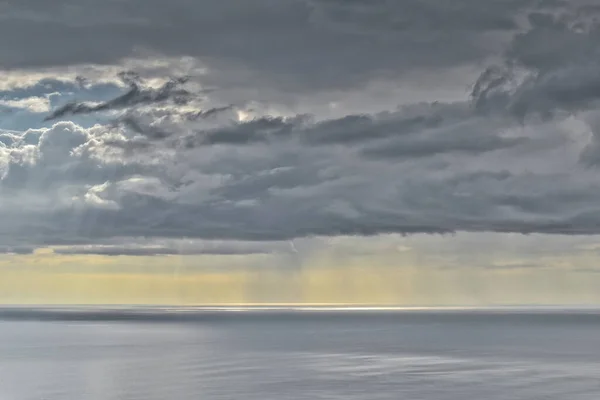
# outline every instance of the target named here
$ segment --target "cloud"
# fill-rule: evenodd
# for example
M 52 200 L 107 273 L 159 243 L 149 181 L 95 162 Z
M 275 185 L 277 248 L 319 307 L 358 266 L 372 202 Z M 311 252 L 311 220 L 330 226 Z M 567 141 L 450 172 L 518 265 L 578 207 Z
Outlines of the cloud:
M 5 254 L 24 255 L 31 254 L 35 251 L 35 247 L 26 247 L 28 246 L 20 247 L 16 247 L 0 246 L 0 254 Z
M 234 111 L 234 107 L 230 105 L 228 106 L 214 107 L 206 109 L 182 110 L 164 108 L 160 110 L 153 109 L 140 112 L 129 109 L 115 121 L 115 125 L 124 127 L 133 133 L 150 140 L 161 140 L 181 134 L 182 127 L 185 128 L 185 123 L 192 123 L 214 119 L 221 115 Z M 116 143 L 117 146 L 121 144 Z
M 110 144 L 111 140 L 132 141 L 124 131 L 108 126 L 85 128 L 66 122 L 57 123 L 51 128 L 27 131 L 7 149 L 8 166 L 2 181 L 2 211 L 3 223 L 0 234 L 14 241 L 46 245 L 85 242 L 92 243 L 116 237 L 182 237 L 233 240 L 286 240 L 304 236 L 373 235 L 384 233 L 444 233 L 458 231 L 471 231 L 571 233 L 596 233 L 595 205 L 600 184 L 595 174 L 579 165 L 577 148 L 572 151 L 569 168 L 579 168 L 577 180 L 555 165 L 553 152 L 564 152 L 564 146 L 569 144 L 569 126 L 554 127 L 550 124 L 530 127 L 529 132 L 507 124 L 505 136 L 514 138 L 514 144 L 493 149 L 475 147 L 460 155 L 444 147 L 455 134 L 459 144 L 466 130 L 441 121 L 432 135 L 428 124 L 405 134 L 440 146 L 430 153 L 403 154 L 397 159 L 360 157 L 363 144 L 396 139 L 394 135 L 358 140 L 346 140 L 343 136 L 332 146 L 304 140 L 276 140 L 243 145 L 184 147 L 156 146 L 142 153 L 126 153 Z M 473 118 L 470 134 L 496 135 L 504 125 L 491 126 L 488 120 Z M 318 123 L 301 128 L 301 133 L 321 137 L 314 129 L 331 128 L 332 124 Z M 533 157 L 539 170 L 529 169 Z
M 8 246 L 71 246 L 57 251 L 102 254 L 171 254 L 175 247 L 105 244 L 115 238 L 281 241 L 310 236 L 477 232 L 600 234 L 600 179 L 593 167 L 598 165 L 597 83 L 598 29 L 581 3 L 460 0 L 449 5 L 428 1 L 259 1 L 251 7 L 227 1 L 171 2 L 158 8 L 152 0 L 139 9 L 136 2 L 90 2 L 83 15 L 75 8 L 53 7 L 31 0 L 27 15 L 20 12 L 21 3 L 9 2 L 4 16 L 25 48 L 36 29 L 52 27 L 47 35 L 36 36 L 35 49 L 11 58 L 0 55 L 4 67 L 55 68 L 74 66 L 66 78 L 58 73 L 53 82 L 68 82 L 69 90 L 92 91 L 104 84 L 127 91 L 104 101 L 70 103 L 51 112 L 47 120 L 71 118 L 41 127 L 0 132 L 0 239 Z M 464 66 L 475 69 L 470 92 L 465 87 L 456 100 L 439 100 L 433 90 L 429 101 L 417 101 L 408 89 L 376 111 L 367 110 L 371 97 L 379 98 L 372 80 L 399 86 L 420 83 Z M 360 93 L 364 111 L 354 112 L 325 99 Z M 148 62 L 114 80 L 116 69 L 131 66 L 134 47 L 147 49 Z M 113 119 L 92 125 L 75 119 L 106 110 Z M 81 72 L 86 63 L 96 63 L 97 81 Z M 303 112 L 309 102 L 314 109 L 335 109 L 335 114 Z M 38 87 L 25 79 L 11 91 Z M 32 30 L 20 37 L 15 20 Z M 52 52 L 44 50 L 50 40 L 61 45 Z M 188 81 L 166 79 L 171 76 L 190 76 Z
M 291 118 L 280 118 L 264 117 L 209 129 L 198 131 L 191 135 L 184 135 L 173 144 L 190 148 L 201 146 L 226 145 L 250 145 L 260 143 L 283 141 L 297 141 L 306 146 L 329 146 L 342 145 L 360 150 L 361 155 L 372 158 L 410 159 L 435 155 L 453 153 L 479 154 L 521 145 L 529 140 L 525 137 L 511 137 L 503 134 L 511 127 L 510 121 L 489 118 L 483 119 L 472 111 L 468 103 L 455 104 L 422 104 L 402 108 L 395 112 L 385 112 L 373 115 L 349 115 L 342 118 L 313 123 L 308 116 L 299 116 Z M 156 131 L 150 130 L 146 136 L 158 138 Z M 160 138 L 172 138 L 173 134 L 163 133 Z M 136 126 L 136 132 L 140 132 L 140 127 Z
M 522 121 L 529 117 L 547 118 L 566 113 L 576 113 L 597 107 L 600 99 L 600 76 L 598 72 L 600 64 L 600 26 L 597 19 L 600 10 L 573 2 L 570 7 L 566 7 L 558 12 L 533 12 L 528 14 L 528 29 L 516 35 L 503 55 L 501 63 L 491 66 L 482 73 L 473 88 L 472 96 L 478 108 L 494 111 L 502 110 Z
M 215 97 L 223 104 L 274 103 L 282 107 L 293 107 L 301 103 L 311 109 L 317 95 L 321 96 L 312 113 L 325 107 L 325 99 L 341 103 L 355 92 L 362 94 L 360 104 L 365 108 L 374 104 L 385 109 L 389 104 L 379 104 L 383 89 L 395 89 L 386 95 L 397 101 L 415 99 L 415 89 L 427 87 L 427 91 L 456 89 L 455 81 L 469 82 L 481 67 L 501 58 L 500 65 L 519 66 L 533 72 L 543 63 L 558 66 L 557 60 L 577 60 L 594 53 L 595 33 L 590 19 L 599 12 L 581 1 L 557 2 L 490 0 L 484 5 L 474 0 L 456 0 L 450 6 L 427 0 L 414 0 L 398 3 L 389 1 L 261 0 L 254 2 L 251 9 L 232 0 L 202 0 L 194 3 L 178 0 L 166 4 L 156 1 L 103 2 L 96 0 L 79 7 L 62 0 L 51 10 L 38 0 L 26 2 L 8 1 L 4 9 L 2 28 L 18 39 L 6 43 L 0 55 L 0 66 L 13 78 L 15 69 L 26 68 L 41 77 L 53 72 L 70 82 L 114 80 L 114 73 L 125 68 L 144 74 L 150 72 L 165 76 L 189 76 L 191 81 L 216 89 Z M 445 79 L 435 79 L 458 69 L 461 73 Z M 515 113 L 522 112 L 522 101 L 515 101 Z M 560 21 L 553 24 L 546 22 L 552 15 Z M 61 42 L 60 49 L 51 49 Z M 435 85 L 428 87 L 434 78 Z
M 0 100 L 0 106 L 11 108 L 24 109 L 28 110 L 34 113 L 41 113 L 48 112 L 50 108 L 50 103 L 48 98 L 42 97 L 27 97 L 29 98 L 6 100 Z
M 78 245 L 54 248 L 53 253 L 63 255 L 94 255 L 117 256 L 152 256 L 161 255 L 165 256 L 174 255 L 182 256 L 187 255 L 268 255 L 289 253 L 288 243 L 266 242 L 209 241 L 178 240 L 164 241 L 137 241 L 127 238 L 128 244 L 112 244 Z
M 188 103 L 193 95 L 187 90 L 179 87 L 188 80 L 185 78 L 171 79 L 157 89 L 149 88 L 145 88 L 140 85 L 138 76 L 131 72 L 123 72 L 120 76 L 123 81 L 129 86 L 129 90 L 125 93 L 113 99 L 97 104 L 80 103 L 76 102 L 69 103 L 55 110 L 45 118 L 45 121 L 55 120 L 69 115 L 88 114 L 104 111 L 118 110 L 132 107 L 140 105 L 146 105 L 166 102 L 171 101 L 178 105 L 183 105 Z
M 193 57 L 205 66 L 207 82 L 223 88 L 240 88 L 298 92 L 311 92 L 334 88 L 360 87 L 367 80 L 383 75 L 398 77 L 411 70 L 444 68 L 482 60 L 495 53 L 508 35 L 518 30 L 518 17 L 532 7 L 534 1 L 488 0 L 485 6 L 475 0 L 458 0 L 450 6 L 425 0 L 408 1 L 399 3 L 389 1 L 357 2 L 314 0 L 254 1 L 251 7 L 232 0 L 203 0 L 192 3 L 186 0 L 177 0 L 167 3 L 156 1 L 105 2 L 98 0 L 86 2 L 85 6 L 62 0 L 50 8 L 40 0 L 26 1 L 8 1 L 3 9 L 1 37 L 19 38 L 4 41 L 0 47 L 0 66 L 8 69 L 23 68 L 44 68 L 85 64 L 110 65 L 129 57 Z
M 118 179 L 131 173 L 138 168 L 135 162 L 124 164 L 110 159 L 110 155 L 101 148 L 88 151 L 104 139 L 118 137 L 118 133 L 112 132 L 101 126 L 97 126 L 86 129 L 67 121 L 57 123 L 50 128 L 31 129 L 21 134 L 7 149 L 4 159 L 7 167 L 0 185 L 7 196 L 2 196 L 2 200 L 10 201 L 10 197 L 16 193 L 36 195 L 47 195 L 51 196 L 54 190 L 59 190 L 76 185 L 100 184 L 110 179 Z
M 389 111 L 372 114 L 347 115 L 343 117 L 325 120 L 315 120 L 311 115 L 297 115 L 290 117 L 263 116 L 245 120 L 228 118 L 215 125 L 195 125 L 196 118 L 190 118 L 188 112 L 181 113 L 177 110 L 162 110 L 161 115 L 155 112 L 128 114 L 121 119 L 122 124 L 134 133 L 153 139 L 167 139 L 170 145 L 179 145 L 189 148 L 219 145 L 241 146 L 280 141 L 298 141 L 301 145 L 312 146 L 343 145 L 354 146 L 380 141 L 388 148 L 387 140 L 413 143 L 414 147 L 420 141 L 436 141 L 438 135 L 442 135 L 446 138 L 453 137 L 465 147 L 470 145 L 466 139 L 494 136 L 500 130 L 510 126 L 511 121 L 491 118 L 482 119 L 472 108 L 468 102 L 454 103 L 423 103 L 400 107 L 395 111 Z M 223 107 L 199 112 L 203 116 L 230 111 L 232 107 Z M 485 120 L 488 129 L 479 129 Z M 145 124 L 146 120 L 153 120 L 153 124 Z
M 490 263 L 492 264 L 486 267 L 495 270 L 519 270 L 535 268 L 541 268 L 545 265 L 540 265 L 540 263 L 532 262 L 528 260 L 510 260 L 512 261 L 496 262 Z

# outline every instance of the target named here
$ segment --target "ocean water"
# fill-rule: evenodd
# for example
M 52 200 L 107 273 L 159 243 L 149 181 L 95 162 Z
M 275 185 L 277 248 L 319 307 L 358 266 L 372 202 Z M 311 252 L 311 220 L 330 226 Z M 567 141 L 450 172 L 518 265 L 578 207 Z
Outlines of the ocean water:
M 0 313 L 0 400 L 233 399 L 331 399 L 458 400 L 533 399 L 556 400 L 600 399 L 600 313 L 575 311 L 530 312 L 440 311 L 284 311 L 237 312 L 197 310 L 170 317 L 167 311 L 145 311 L 128 313 L 51 313 L 47 311 Z

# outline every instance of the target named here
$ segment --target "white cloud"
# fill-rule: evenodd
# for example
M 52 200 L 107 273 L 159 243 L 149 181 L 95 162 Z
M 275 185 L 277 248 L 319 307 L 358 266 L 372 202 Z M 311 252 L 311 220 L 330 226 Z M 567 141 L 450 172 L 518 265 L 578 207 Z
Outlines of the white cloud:
M 42 97 L 28 97 L 28 98 L 9 100 L 0 100 L 0 106 L 3 106 L 13 108 L 25 109 L 31 112 L 36 113 L 44 113 L 50 111 L 50 103 L 48 98 Z

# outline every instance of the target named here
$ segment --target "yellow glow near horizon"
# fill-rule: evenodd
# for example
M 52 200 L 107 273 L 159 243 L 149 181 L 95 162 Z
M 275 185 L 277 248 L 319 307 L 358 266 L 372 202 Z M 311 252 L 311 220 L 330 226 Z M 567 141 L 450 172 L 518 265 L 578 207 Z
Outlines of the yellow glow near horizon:
M 292 269 L 280 264 L 281 260 L 268 256 L 166 256 L 152 257 L 69 255 L 57 255 L 45 249 L 30 255 L 7 255 L 0 257 L 0 304 L 153 304 L 176 305 L 253 304 L 337 304 L 415 306 L 526 304 L 583 304 L 600 303 L 597 287 L 600 282 L 600 273 L 573 272 L 578 260 L 544 259 L 538 268 L 519 267 L 523 260 L 507 257 L 496 261 L 497 269 L 460 266 L 445 267 L 406 251 L 390 254 L 335 257 L 325 251 L 306 261 L 302 268 Z

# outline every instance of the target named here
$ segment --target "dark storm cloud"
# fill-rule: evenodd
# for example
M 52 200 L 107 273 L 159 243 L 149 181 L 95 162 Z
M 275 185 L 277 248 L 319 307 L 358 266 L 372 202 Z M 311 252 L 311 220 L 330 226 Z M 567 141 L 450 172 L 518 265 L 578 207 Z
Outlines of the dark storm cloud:
M 224 0 L 153 2 L 87 2 L 84 10 L 71 1 L 52 5 L 32 0 L 8 4 L 0 30 L 14 28 L 19 42 L 36 46 L 31 53 L 5 57 L 0 34 L 0 60 L 8 66 L 70 65 L 83 62 L 120 63 L 137 45 L 156 56 L 190 56 L 207 68 L 189 84 L 235 91 L 260 102 L 265 92 L 304 97 L 318 107 L 326 103 L 317 92 L 363 88 L 371 78 L 403 86 L 405 74 L 416 70 L 426 79 L 456 66 L 479 65 L 471 91 L 458 100 L 410 103 L 413 93 L 403 93 L 403 106 L 386 103 L 386 112 L 349 112 L 340 106 L 339 116 L 325 118 L 300 112 L 276 113 L 278 103 L 266 104 L 264 114 L 251 113 L 245 101 L 185 105 L 188 94 L 174 80 L 157 90 L 144 86 L 135 74 L 122 75 L 131 90 L 99 105 L 76 103 L 56 110 L 49 119 L 118 109 L 115 123 L 87 128 L 65 120 L 45 129 L 1 133 L 0 144 L 0 236 L 7 245 L 94 244 L 80 249 L 87 254 L 171 254 L 175 247 L 107 246 L 102 242 L 124 237 L 216 239 L 254 241 L 278 241 L 313 236 L 472 232 L 495 232 L 585 234 L 600 233 L 600 178 L 592 166 L 599 164 L 598 126 L 594 114 L 600 92 L 600 39 L 592 10 L 582 11 L 581 2 L 474 1 L 356 1 L 258 0 L 252 3 Z M 19 37 L 16 20 L 32 29 Z M 50 40 L 63 45 L 51 52 L 44 48 Z M 47 29 L 33 43 L 32 35 L 40 26 Z M 168 64 L 162 76 L 174 76 Z
M 138 236 L 142 234 L 163 237 L 175 237 L 188 236 L 211 239 L 217 238 L 247 240 L 279 240 L 314 235 L 374 235 L 384 233 L 449 233 L 457 230 L 531 233 L 536 232 L 563 234 L 588 234 L 597 233 L 597 210 L 568 213 L 562 211 L 565 198 L 560 195 L 548 199 L 549 193 L 530 195 L 524 191 L 508 200 L 502 194 L 488 195 L 476 194 L 461 197 L 454 194 L 451 186 L 427 184 L 410 188 L 412 193 L 400 194 L 396 200 L 398 209 L 386 209 L 376 202 L 361 205 L 356 198 L 348 202 L 349 213 L 329 207 L 335 200 L 324 194 L 306 201 L 305 205 L 286 197 L 262 199 L 263 204 L 250 207 L 240 207 L 224 204 L 218 206 L 198 205 L 181 206 L 145 196 L 134 202 L 129 202 L 122 210 L 88 210 L 78 216 L 76 225 L 64 225 L 70 219 L 67 213 L 56 214 L 47 226 L 55 226 L 48 234 L 64 235 L 69 233 L 95 240 L 110 238 L 116 235 Z M 527 204 L 540 204 L 539 210 L 532 210 Z M 489 179 L 481 184 L 492 184 L 494 179 Z M 515 177 L 508 182 L 520 182 Z M 588 192 L 587 200 L 594 199 Z M 65 228 L 59 230 L 59 221 Z
M 231 0 L 174 0 L 167 3 L 155 0 L 102 1 L 98 0 L 82 3 L 71 0 L 54 1 L 51 8 L 44 0 L 11 0 L 4 3 L 0 28 L 0 66 L 7 68 L 71 65 L 84 63 L 115 64 L 124 58 L 137 55 L 139 49 L 170 57 L 192 56 L 201 60 L 209 69 L 205 79 L 221 86 L 275 87 L 295 91 L 312 91 L 322 88 L 359 86 L 368 79 L 381 76 L 399 76 L 408 71 L 421 68 L 439 69 L 481 60 L 499 50 L 497 37 L 514 31 L 517 27 L 516 18 L 536 2 L 518 0 L 490 0 L 483 3 L 477 0 L 457 0 L 449 4 L 430 0 L 395 1 L 257 0 L 248 3 Z M 235 70 L 245 73 L 250 79 L 243 81 L 229 74 Z
M 505 52 L 502 63 L 488 68 L 480 76 L 473 88 L 472 94 L 476 107 L 481 110 L 494 111 L 502 109 L 522 121 L 531 115 L 547 119 L 562 113 L 573 113 L 597 107 L 600 99 L 600 31 L 598 20 L 600 10 L 587 7 L 577 7 L 578 2 L 573 2 L 561 12 L 549 13 L 533 12 L 528 15 L 528 29 L 516 35 Z
M 382 233 L 447 233 L 457 231 L 535 232 L 584 234 L 597 232 L 596 201 L 600 183 L 593 179 L 573 180 L 563 174 L 535 174 L 502 172 L 452 173 L 452 169 L 466 162 L 457 159 L 446 164 L 447 168 L 428 166 L 426 158 L 414 164 L 370 167 L 353 161 L 345 165 L 339 154 L 312 147 L 295 147 L 295 157 L 273 144 L 269 149 L 270 159 L 262 160 L 259 149 L 247 148 L 244 153 L 224 153 L 214 163 L 209 160 L 199 169 L 193 167 L 194 159 L 202 159 L 202 153 L 178 153 L 177 162 L 157 167 L 156 174 L 165 168 L 172 172 L 160 180 L 151 178 L 153 173 L 150 169 L 145 177 L 117 178 L 107 185 L 98 185 L 79 195 L 82 202 L 76 207 L 45 209 L 24 215 L 15 209 L 12 216 L 5 215 L 2 229 L 23 240 L 37 240 L 31 233 L 32 226 L 40 238 L 86 239 L 91 242 L 118 237 L 193 237 L 206 239 L 283 240 L 312 235 L 374 235 Z M 210 170 L 226 172 L 228 167 L 227 178 L 207 180 L 194 174 Z M 179 179 L 173 167 L 184 162 L 183 174 Z M 232 172 L 236 164 L 240 173 Z M 279 168 L 269 167 L 270 162 Z

